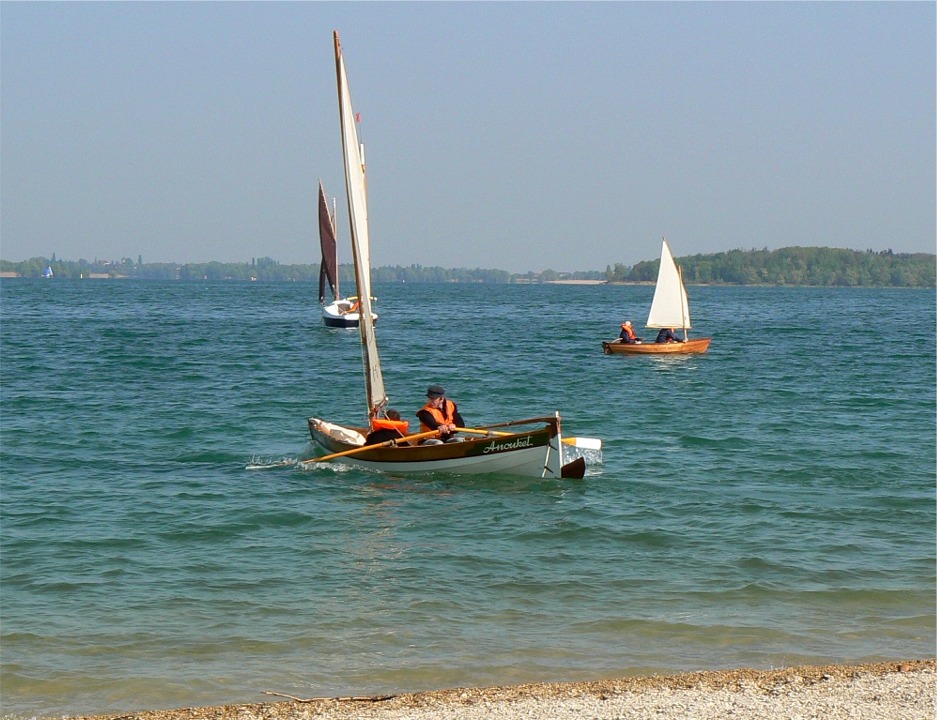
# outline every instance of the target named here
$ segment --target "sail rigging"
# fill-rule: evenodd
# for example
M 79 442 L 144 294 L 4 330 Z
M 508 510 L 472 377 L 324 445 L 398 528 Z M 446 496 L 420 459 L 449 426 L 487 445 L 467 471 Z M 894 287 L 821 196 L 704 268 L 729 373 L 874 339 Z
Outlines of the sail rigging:
M 568 442 L 562 437 L 560 413 L 457 430 L 469 436 L 452 443 L 420 444 L 429 436 L 438 435 L 438 431 L 424 432 L 376 443 L 368 443 L 369 435 L 388 403 L 377 345 L 372 307 L 366 172 L 363 147 L 358 136 L 357 116 L 353 111 L 341 45 L 336 31 L 334 39 L 341 133 L 351 240 L 360 315 L 359 326 L 364 369 L 368 411 L 368 425 L 349 427 L 315 417 L 307 419 L 313 442 L 327 450 L 327 454 L 303 463 L 330 462 L 336 458 L 369 469 L 397 472 L 450 472 L 462 474 L 507 473 L 532 477 L 583 478 L 587 466 L 582 456 L 564 463 L 563 445 L 601 450 L 601 441 L 596 438 L 573 438 Z

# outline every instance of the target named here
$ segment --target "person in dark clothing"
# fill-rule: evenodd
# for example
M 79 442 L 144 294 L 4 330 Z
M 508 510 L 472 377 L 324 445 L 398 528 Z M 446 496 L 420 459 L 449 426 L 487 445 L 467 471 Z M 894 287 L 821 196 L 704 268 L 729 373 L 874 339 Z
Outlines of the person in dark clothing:
M 386 409 L 385 418 L 376 419 L 372 422 L 373 430 L 367 436 L 365 440 L 365 445 L 371 445 L 378 444 L 403 437 L 407 434 L 409 425 L 408 421 L 402 421 L 399 412 L 393 409 Z
M 619 342 L 627 344 L 639 344 L 642 342 L 642 338 L 636 336 L 630 320 L 626 320 L 621 326 L 622 329 L 619 338 Z
M 673 328 L 661 328 L 655 341 L 657 343 L 667 343 L 684 342 L 675 335 Z
M 423 444 L 435 444 L 441 442 L 451 442 L 460 440 L 455 437 L 455 427 L 466 427 L 455 403 L 445 397 L 445 390 L 441 386 L 433 385 L 427 389 L 427 403 L 416 413 L 421 423 L 420 432 L 440 431 L 439 439 L 433 438 L 423 441 Z

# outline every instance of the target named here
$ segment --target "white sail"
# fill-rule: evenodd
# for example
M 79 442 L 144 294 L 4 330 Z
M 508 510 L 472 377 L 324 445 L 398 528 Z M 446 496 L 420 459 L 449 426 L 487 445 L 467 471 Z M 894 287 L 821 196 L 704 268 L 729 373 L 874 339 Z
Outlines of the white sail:
M 388 402 L 384 386 L 374 327 L 371 303 L 370 252 L 367 205 L 367 190 L 363 146 L 359 143 L 356 125 L 338 33 L 334 32 L 334 40 L 344 163 L 353 255 L 357 286 L 360 319 L 359 328 L 361 336 L 365 370 L 369 418 L 374 417 Z
M 646 326 L 652 328 L 681 328 L 685 330 L 691 328 L 690 317 L 686 291 L 666 239 L 662 243 L 659 273 L 656 287 L 648 319 Z

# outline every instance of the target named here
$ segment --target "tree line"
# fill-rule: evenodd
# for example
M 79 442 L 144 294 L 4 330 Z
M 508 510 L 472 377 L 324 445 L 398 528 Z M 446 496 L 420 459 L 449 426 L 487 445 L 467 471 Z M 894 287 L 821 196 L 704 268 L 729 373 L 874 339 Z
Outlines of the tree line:
M 934 288 L 937 284 L 937 255 L 923 253 L 898 255 L 890 250 L 880 252 L 811 247 L 792 247 L 776 250 L 738 250 L 677 258 L 686 284 L 764 285 Z M 56 278 L 86 279 L 100 277 L 157 280 L 237 280 L 318 282 L 319 264 L 284 265 L 268 257 L 255 259 L 248 263 L 143 263 L 142 258 L 114 261 L 60 260 L 53 258 L 36 257 L 20 262 L 0 260 L 0 273 L 25 277 L 41 278 L 49 266 Z M 379 283 L 542 283 L 563 280 L 585 280 L 615 282 L 655 282 L 660 261 L 656 259 L 629 266 L 618 263 L 601 271 L 562 272 L 550 270 L 520 274 L 495 269 L 426 267 L 421 265 L 380 267 L 372 269 L 372 281 Z M 348 287 L 354 287 L 353 267 L 349 264 L 340 266 L 340 283 Z
M 816 247 L 791 247 L 775 250 L 735 250 L 707 255 L 699 254 L 676 259 L 686 284 L 873 287 L 903 287 L 932 288 L 937 286 L 937 255 L 923 253 L 898 255 L 890 250 L 878 252 Z M 620 264 L 607 268 L 606 275 L 609 282 L 655 282 L 658 272 L 659 260 L 639 262 L 630 268 Z

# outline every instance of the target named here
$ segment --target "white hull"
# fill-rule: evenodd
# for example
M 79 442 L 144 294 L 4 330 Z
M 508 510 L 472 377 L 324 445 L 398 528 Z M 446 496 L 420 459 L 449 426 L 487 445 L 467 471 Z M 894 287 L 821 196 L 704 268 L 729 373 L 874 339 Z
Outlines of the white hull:
M 346 328 L 357 328 L 360 321 L 360 315 L 357 311 L 353 312 L 347 312 L 348 309 L 352 307 L 353 303 L 346 299 L 342 299 L 333 302 L 323 307 L 322 314 L 323 322 L 327 327 Z M 378 315 L 372 312 L 372 318 L 376 322 Z
M 518 450 L 488 457 L 474 457 L 445 460 L 394 463 L 371 462 L 359 460 L 352 456 L 342 458 L 340 463 L 369 470 L 396 473 L 449 473 L 462 475 L 499 473 L 532 477 L 555 477 L 555 473 L 545 471 L 549 452 L 544 452 L 544 448 L 532 448 L 525 450 Z
M 518 422 L 524 425 L 532 423 L 541 425 L 528 431 L 506 432 L 487 430 L 468 435 L 460 442 L 430 445 L 387 447 L 378 444 L 364 449 L 362 430 L 343 426 L 316 418 L 308 418 L 312 440 L 329 452 L 348 453 L 335 461 L 349 466 L 394 474 L 439 473 L 469 475 L 497 473 L 539 478 L 581 477 L 585 466 L 575 463 L 564 465 L 559 415 Z

